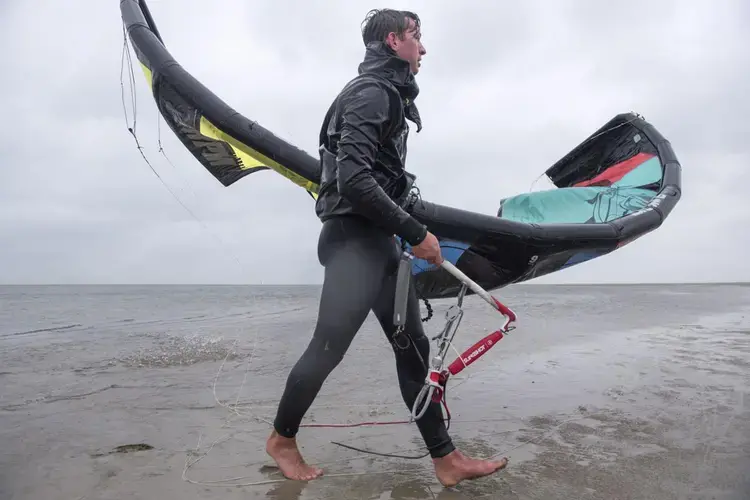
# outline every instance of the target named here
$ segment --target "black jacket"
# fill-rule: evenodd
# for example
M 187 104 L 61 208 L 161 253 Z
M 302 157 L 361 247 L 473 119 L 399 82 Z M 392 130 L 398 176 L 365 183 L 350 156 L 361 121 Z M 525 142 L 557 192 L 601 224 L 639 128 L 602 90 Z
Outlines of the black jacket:
M 412 245 L 418 245 L 426 236 L 426 227 L 401 208 L 412 186 L 415 177 L 405 171 L 406 147 L 409 129 L 406 117 L 417 125 L 417 133 L 421 128 L 420 117 L 414 101 L 420 91 L 407 62 L 399 57 L 384 43 L 374 43 L 367 46 L 365 57 L 358 69 L 359 74 L 344 87 L 330 107 L 321 128 L 319 140 L 319 149 L 321 161 L 321 179 L 316 208 L 317 214 L 322 221 L 338 215 L 358 214 L 367 218 L 377 225 L 402 238 Z

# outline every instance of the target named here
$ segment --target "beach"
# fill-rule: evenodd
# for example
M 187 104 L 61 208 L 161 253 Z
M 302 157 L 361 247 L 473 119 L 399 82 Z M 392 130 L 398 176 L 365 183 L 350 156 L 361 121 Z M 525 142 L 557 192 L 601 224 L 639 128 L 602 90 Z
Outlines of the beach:
M 303 423 L 322 426 L 302 429 L 299 438 L 306 459 L 325 468 L 325 477 L 306 483 L 284 481 L 263 449 L 287 373 L 305 347 L 314 327 L 319 286 L 0 286 L 0 499 L 16 500 L 329 499 L 706 499 L 737 500 L 750 498 L 750 288 L 740 284 L 669 285 L 522 285 L 493 292 L 518 313 L 517 328 L 475 363 L 449 382 L 450 432 L 460 450 L 477 457 L 508 456 L 508 467 L 493 476 L 446 489 L 436 481 L 430 459 L 384 457 L 346 448 L 342 444 L 381 453 L 419 456 L 425 453 L 414 423 L 327 428 L 334 425 L 405 420 L 410 415 L 400 396 L 392 351 L 373 316 L 369 317 L 343 361 L 331 375 Z M 499 326 L 501 318 L 479 298 L 466 299 L 465 315 L 455 341 L 460 352 Z M 435 316 L 424 325 L 431 337 L 439 332 L 452 300 L 431 301 Z

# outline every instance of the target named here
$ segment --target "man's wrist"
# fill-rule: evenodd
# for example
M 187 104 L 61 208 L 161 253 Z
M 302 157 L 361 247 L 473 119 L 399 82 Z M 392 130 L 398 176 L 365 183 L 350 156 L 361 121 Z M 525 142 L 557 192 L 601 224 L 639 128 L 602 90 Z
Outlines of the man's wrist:
M 402 237 L 412 246 L 416 246 L 422 243 L 426 237 L 428 231 L 426 226 L 420 223 L 412 217 L 409 217 L 402 232 Z

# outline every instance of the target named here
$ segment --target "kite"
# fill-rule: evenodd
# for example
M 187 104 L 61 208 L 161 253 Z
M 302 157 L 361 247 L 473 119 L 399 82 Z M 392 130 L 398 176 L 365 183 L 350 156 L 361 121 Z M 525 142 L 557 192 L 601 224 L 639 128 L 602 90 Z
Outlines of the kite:
M 417 195 L 410 196 L 404 207 L 439 239 L 444 257 L 451 265 L 483 290 L 491 290 L 556 272 L 612 252 L 661 226 L 681 197 L 681 166 L 670 143 L 657 129 L 636 113 L 623 113 L 612 118 L 544 172 L 555 187 L 548 190 L 523 193 L 501 200 L 496 214 L 484 214 L 430 202 Z M 169 53 L 144 0 L 120 0 L 121 13 L 127 35 L 140 63 L 159 111 L 172 131 L 201 164 L 225 187 L 258 172 L 272 170 L 285 177 L 315 198 L 320 177 L 319 160 L 277 136 L 229 106 L 184 69 Z M 435 267 L 420 259 L 411 259 L 412 280 L 423 299 L 456 297 L 463 292 L 463 283 L 442 266 Z

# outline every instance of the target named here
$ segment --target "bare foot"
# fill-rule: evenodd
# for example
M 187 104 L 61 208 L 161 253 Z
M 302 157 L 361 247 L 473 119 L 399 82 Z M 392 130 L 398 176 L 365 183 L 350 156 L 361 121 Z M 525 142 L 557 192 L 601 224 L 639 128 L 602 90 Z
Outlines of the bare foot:
M 485 460 L 475 459 L 467 457 L 457 449 L 444 457 L 433 459 L 437 478 L 444 487 L 451 487 L 456 485 L 462 481 L 468 479 L 474 479 L 492 474 L 506 467 L 509 461 L 505 457 L 498 461 Z
M 282 473 L 287 479 L 305 481 L 311 480 L 316 478 L 323 474 L 322 469 L 316 468 L 306 464 L 299 450 L 295 439 L 281 436 L 274 430 L 268 440 L 266 446 L 266 451 L 275 461 Z

